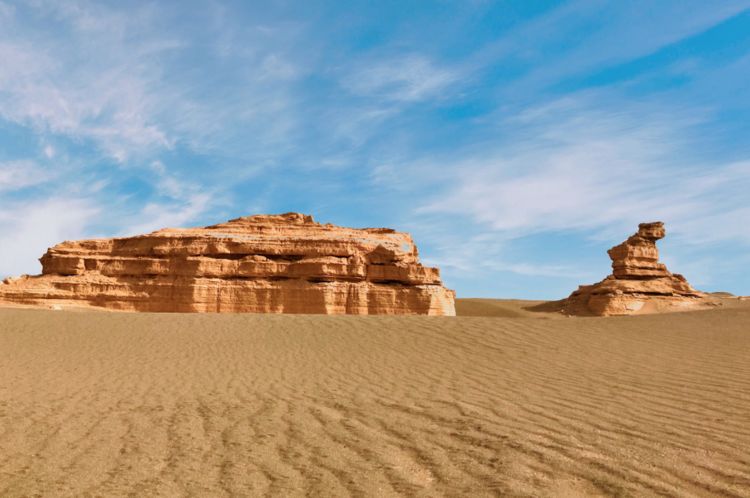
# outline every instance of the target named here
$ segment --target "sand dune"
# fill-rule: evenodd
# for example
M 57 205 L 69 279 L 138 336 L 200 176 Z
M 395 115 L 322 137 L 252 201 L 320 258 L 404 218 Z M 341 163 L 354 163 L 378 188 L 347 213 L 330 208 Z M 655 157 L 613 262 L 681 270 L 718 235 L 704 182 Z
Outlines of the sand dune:
M 520 303 L 466 303 L 458 312 L 499 316 L 453 318 L 247 315 L 169 315 L 0 309 L 0 496 L 556 496 L 750 496 L 750 305 L 712 311 L 653 316 L 570 319 L 527 312 Z

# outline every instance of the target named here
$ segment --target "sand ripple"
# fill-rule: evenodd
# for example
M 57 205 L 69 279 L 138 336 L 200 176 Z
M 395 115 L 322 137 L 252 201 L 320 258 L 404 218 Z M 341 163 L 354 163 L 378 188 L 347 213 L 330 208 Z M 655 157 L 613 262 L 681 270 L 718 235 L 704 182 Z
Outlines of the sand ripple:
M 750 496 L 750 308 L 673 315 L 599 319 L 542 319 L 509 312 L 514 318 L 476 318 L 164 315 L 41 311 L 0 309 L 0 496 L 627 496 Z

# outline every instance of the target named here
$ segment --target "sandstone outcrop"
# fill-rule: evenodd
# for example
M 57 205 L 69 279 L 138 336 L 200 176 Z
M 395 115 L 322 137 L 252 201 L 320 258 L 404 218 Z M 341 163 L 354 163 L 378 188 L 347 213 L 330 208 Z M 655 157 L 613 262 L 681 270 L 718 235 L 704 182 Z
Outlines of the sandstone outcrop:
M 261 215 L 238 218 L 228 222 L 202 228 L 159 230 L 149 234 L 125 238 L 66 241 L 51 248 L 41 257 L 42 275 L 5 280 L 0 286 L 0 302 L 49 306 L 92 306 L 120 310 L 162 312 L 248 312 L 271 313 L 455 315 L 454 292 L 443 287 L 438 269 L 421 266 L 417 249 L 410 235 L 385 228 L 351 229 L 315 222 L 311 216 L 295 213 L 280 215 Z
M 610 249 L 608 253 L 612 261 L 613 273 L 600 282 L 592 285 L 581 286 L 563 302 L 563 311 L 568 314 L 601 316 L 664 312 L 693 309 L 715 305 L 715 301 L 706 294 L 694 289 L 682 275 L 670 273 L 664 264 L 660 263 L 656 241 L 665 237 L 664 223 L 660 222 L 640 223 L 638 231 L 624 242 Z

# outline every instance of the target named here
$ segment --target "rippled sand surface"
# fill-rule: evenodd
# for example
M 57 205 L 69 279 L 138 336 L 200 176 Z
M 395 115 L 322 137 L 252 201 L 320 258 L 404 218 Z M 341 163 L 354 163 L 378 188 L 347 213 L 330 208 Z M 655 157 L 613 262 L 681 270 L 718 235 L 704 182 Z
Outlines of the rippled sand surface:
M 750 310 L 747 306 L 713 311 L 627 318 L 575 319 L 526 312 L 518 303 L 463 304 L 458 310 L 486 316 L 449 318 L 232 315 L 169 315 L 0 309 L 0 496 L 652 496 L 750 496 Z

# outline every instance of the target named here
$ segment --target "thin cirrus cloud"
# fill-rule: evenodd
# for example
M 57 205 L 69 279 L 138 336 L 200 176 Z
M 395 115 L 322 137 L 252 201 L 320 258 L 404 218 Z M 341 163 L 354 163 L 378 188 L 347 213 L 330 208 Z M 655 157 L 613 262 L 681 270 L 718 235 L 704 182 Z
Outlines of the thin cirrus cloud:
M 160 203 L 149 203 L 138 212 L 137 217 L 121 231 L 120 236 L 130 236 L 153 231 L 158 229 L 170 227 L 174 228 L 187 226 L 197 216 L 206 210 L 211 203 L 211 195 L 207 193 L 192 192 L 181 197 L 179 201 L 174 201 L 168 204 Z
M 389 57 L 364 62 L 343 79 L 343 86 L 354 94 L 381 99 L 388 101 L 413 102 L 436 97 L 442 91 L 458 79 L 458 75 L 455 70 L 437 66 L 426 57 L 421 55 L 410 54 L 405 56 Z
M 54 42 L 50 41 L 47 47 L 43 41 L 36 44 L 0 43 L 0 56 L 5 62 L 0 68 L 0 116 L 9 121 L 33 127 L 43 132 L 91 140 L 112 157 L 124 162 L 132 151 L 155 147 L 168 147 L 170 142 L 164 131 L 149 119 L 154 99 L 150 95 L 145 71 L 131 60 L 117 60 L 117 53 L 107 56 L 102 48 L 99 54 L 94 53 L 90 61 L 80 61 L 76 53 L 54 48 Z
M 419 208 L 419 212 L 463 214 L 494 231 L 500 239 L 510 239 L 548 231 L 576 230 L 607 235 L 628 230 L 640 221 L 655 218 L 667 220 L 678 234 L 693 232 L 687 228 L 701 226 L 701 220 L 729 218 L 747 209 L 746 191 L 750 191 L 750 170 L 747 162 L 710 162 L 693 160 L 687 137 L 691 133 L 687 128 L 700 122 L 700 116 L 666 115 L 647 111 L 655 106 L 641 106 L 629 111 L 602 110 L 602 106 L 573 99 L 565 100 L 526 111 L 509 119 L 498 132 L 506 134 L 501 150 L 454 162 L 455 175 L 448 178 L 438 200 L 429 201 Z M 750 244 L 750 235 L 739 226 L 727 222 L 728 229 L 709 231 L 687 241 L 732 239 Z
M 0 194 L 4 192 L 21 190 L 38 184 L 43 183 L 49 179 L 49 173 L 45 173 L 36 163 L 30 160 L 16 160 L 0 163 Z
M 468 59 L 464 65 L 480 71 L 495 64 L 499 60 L 506 60 L 517 68 L 518 75 L 510 79 L 499 89 L 499 93 L 524 101 L 533 92 L 540 92 L 545 88 L 595 74 L 600 71 L 653 54 L 662 49 L 710 29 L 735 16 L 740 15 L 750 7 L 748 0 L 731 0 L 717 4 L 700 0 L 653 2 L 642 0 L 627 2 L 601 2 L 593 0 L 573 0 L 562 4 L 537 17 L 515 27 L 484 46 Z
M 40 132 L 89 141 L 107 156 L 121 164 L 147 160 L 150 156 L 173 149 L 178 141 L 200 150 L 227 145 L 220 137 L 238 135 L 227 126 L 255 128 L 256 135 L 268 137 L 270 132 L 283 133 L 286 101 L 279 83 L 295 79 L 297 68 L 282 55 L 271 51 L 274 40 L 265 40 L 269 50 L 237 57 L 236 64 L 215 69 L 231 73 L 225 81 L 208 72 L 196 72 L 194 67 L 181 61 L 188 55 L 222 67 L 219 60 L 208 60 L 204 50 L 191 46 L 189 25 L 163 31 L 159 23 L 162 17 L 174 13 L 154 6 L 140 6 L 127 13 L 87 2 L 56 3 L 41 2 L 34 14 L 42 17 L 47 25 L 39 26 L 30 22 L 17 10 L 10 19 L 20 26 L 0 35 L 0 56 L 4 62 L 0 67 L 0 117 L 8 121 L 32 127 Z M 210 37 L 212 27 L 199 26 L 194 31 Z M 218 83 L 222 91 L 212 91 Z

